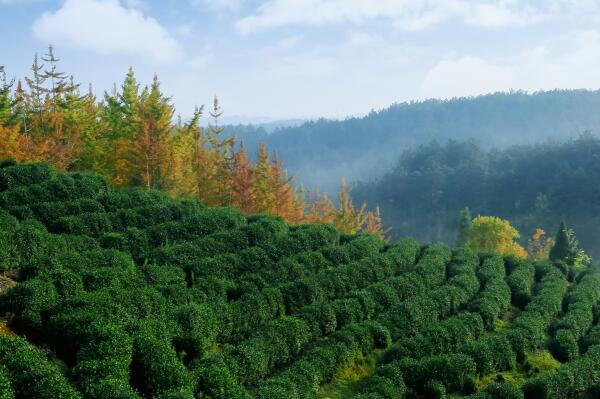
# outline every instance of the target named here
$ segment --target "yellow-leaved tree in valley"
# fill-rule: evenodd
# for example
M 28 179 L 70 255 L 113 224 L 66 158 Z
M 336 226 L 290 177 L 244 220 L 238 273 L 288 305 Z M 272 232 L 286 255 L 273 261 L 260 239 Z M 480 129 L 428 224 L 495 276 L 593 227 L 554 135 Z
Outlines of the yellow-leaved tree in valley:
M 515 241 L 520 237 L 519 232 L 511 225 L 509 221 L 496 217 L 490 216 L 477 216 L 473 221 L 469 231 L 466 246 L 475 250 L 488 250 L 497 252 L 506 255 L 513 255 L 527 259 L 528 255 L 524 248 Z

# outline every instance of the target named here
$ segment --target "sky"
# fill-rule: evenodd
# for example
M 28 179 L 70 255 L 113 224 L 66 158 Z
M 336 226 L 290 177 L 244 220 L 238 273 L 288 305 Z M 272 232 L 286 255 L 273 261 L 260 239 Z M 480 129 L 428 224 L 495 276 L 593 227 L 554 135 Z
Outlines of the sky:
M 44 54 L 49 43 L 53 45 L 62 69 L 84 85 L 91 82 L 97 94 L 120 83 L 131 65 L 141 83 L 150 83 L 154 73 L 158 75 L 165 93 L 170 96 L 183 117 L 191 114 L 195 106 L 210 103 L 213 96 L 218 95 L 226 115 L 245 118 L 249 120 L 322 117 L 341 118 L 384 108 L 393 103 L 431 98 L 449 98 L 512 90 L 546 90 L 558 88 L 600 88 L 600 1 L 596 0 L 0 0 L 0 65 L 4 65 L 9 76 L 20 78 L 28 74 L 35 53 Z

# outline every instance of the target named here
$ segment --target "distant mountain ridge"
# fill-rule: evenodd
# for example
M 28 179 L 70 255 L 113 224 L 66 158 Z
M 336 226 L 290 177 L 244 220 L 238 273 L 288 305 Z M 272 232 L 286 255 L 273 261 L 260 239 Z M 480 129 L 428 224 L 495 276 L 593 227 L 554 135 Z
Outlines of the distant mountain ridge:
M 392 167 L 403 150 L 435 140 L 443 143 L 450 139 L 459 140 L 475 139 L 481 146 L 503 148 L 516 144 L 529 144 L 551 140 L 563 141 L 577 136 L 585 131 L 600 131 L 600 91 L 578 90 L 556 90 L 532 93 L 518 91 L 447 100 L 430 100 L 397 104 L 359 118 L 354 117 L 343 120 L 329 120 L 323 119 L 306 122 L 298 126 L 280 128 L 269 134 L 264 128 L 251 126 L 236 127 L 230 130 L 243 140 L 250 152 L 255 152 L 259 142 L 265 142 L 270 151 L 277 151 L 291 173 L 296 174 L 299 182 L 309 187 L 319 187 L 325 190 L 334 190 L 341 177 L 351 181 L 367 179 L 381 175 Z

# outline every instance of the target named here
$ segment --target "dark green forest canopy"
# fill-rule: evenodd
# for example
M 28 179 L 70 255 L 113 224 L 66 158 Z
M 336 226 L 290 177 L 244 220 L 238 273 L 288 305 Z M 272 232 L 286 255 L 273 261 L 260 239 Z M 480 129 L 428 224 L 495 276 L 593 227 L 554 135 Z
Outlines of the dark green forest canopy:
M 406 238 L 390 244 L 372 235 L 343 235 L 329 225 L 286 225 L 278 218 L 265 215 L 245 216 L 232 208 L 207 208 L 198 202 L 175 200 L 158 191 L 138 189 L 113 189 L 95 174 L 60 173 L 46 163 L 17 165 L 7 161 L 0 166 L 0 279 L 16 284 L 0 284 L 0 314 L 8 314 L 0 322 L 0 399 L 58 398 L 257 399 L 322 399 L 324 383 L 336 389 L 340 372 L 351 368 L 361 359 L 372 359 L 368 372 L 346 387 L 343 396 L 358 399 L 393 399 L 443 397 L 446 393 L 476 399 L 513 398 L 577 398 L 586 393 L 597 398 L 600 381 L 600 275 L 588 269 L 575 274 L 562 265 L 529 261 L 438 244 L 423 245 Z
M 600 91 L 572 90 L 556 90 L 531 94 L 523 92 L 499 93 L 475 97 L 446 100 L 431 100 L 397 104 L 379 111 L 374 111 L 364 117 L 349 118 L 341 121 L 329 120 L 310 121 L 299 126 L 279 129 L 269 135 L 263 128 L 238 126 L 227 130 L 237 133 L 252 154 L 261 142 L 265 142 L 270 150 L 277 150 L 290 172 L 298 174 L 298 181 L 310 187 L 319 186 L 323 190 L 334 191 L 341 177 L 349 181 L 362 180 L 379 176 L 393 166 L 402 151 L 436 140 L 443 143 L 449 139 L 461 141 L 473 139 L 485 148 L 504 148 L 517 144 L 533 144 L 551 139 L 563 141 L 573 138 L 586 131 L 600 132 Z
M 460 210 L 469 207 L 473 215 L 493 215 L 508 219 L 521 232 L 523 244 L 540 227 L 550 234 L 554 234 L 562 218 L 577 232 L 582 247 L 594 257 L 600 256 L 600 184 L 600 138 L 586 134 L 563 143 L 512 146 L 503 150 L 486 150 L 473 141 L 450 141 L 443 144 L 433 142 L 404 152 L 393 170 L 377 180 L 357 185 L 353 192 L 356 202 L 367 201 L 371 206 L 380 205 L 385 222 L 395 236 L 411 235 L 423 241 L 439 241 L 455 243 Z

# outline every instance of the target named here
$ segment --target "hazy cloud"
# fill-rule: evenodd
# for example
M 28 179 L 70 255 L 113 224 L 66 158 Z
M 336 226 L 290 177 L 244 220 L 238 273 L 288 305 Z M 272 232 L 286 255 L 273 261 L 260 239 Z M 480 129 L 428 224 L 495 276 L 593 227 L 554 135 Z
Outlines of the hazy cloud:
M 72 47 L 94 51 L 102 55 L 117 54 L 137 55 L 154 62 L 167 63 L 179 60 L 183 54 L 181 46 L 155 18 L 145 16 L 139 9 L 124 7 L 119 0 L 67 0 L 58 11 L 44 13 L 33 25 L 33 32 L 37 38 L 46 42 L 60 43 Z
M 429 70 L 422 84 L 421 98 L 447 98 L 459 96 L 469 96 L 498 91 L 506 91 L 512 89 L 521 89 L 531 91 L 561 88 L 582 88 L 597 89 L 600 85 L 600 70 L 589 66 L 600 64 L 600 31 L 590 30 L 576 33 L 549 43 L 545 43 L 513 57 L 501 61 L 485 59 L 470 55 L 441 61 Z M 557 52 L 564 44 L 570 42 L 573 47 Z
M 254 13 L 239 20 L 237 26 L 242 33 L 250 33 L 295 24 L 318 25 L 349 23 L 357 26 L 374 19 L 388 20 L 397 27 L 409 30 L 421 30 L 452 18 L 461 18 L 468 24 L 490 28 L 514 25 L 527 25 L 548 17 L 555 11 L 556 7 L 548 3 L 544 8 L 533 6 L 530 1 L 516 0 L 339 0 L 267 0 Z

